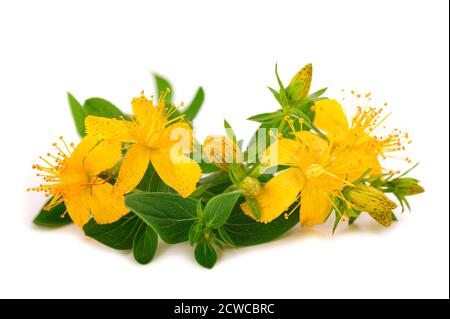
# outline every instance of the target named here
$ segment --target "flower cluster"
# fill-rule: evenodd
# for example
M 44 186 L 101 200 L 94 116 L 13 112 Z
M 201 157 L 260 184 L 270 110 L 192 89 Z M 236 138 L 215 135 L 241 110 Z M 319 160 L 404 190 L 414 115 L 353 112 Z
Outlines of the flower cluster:
M 141 263 L 148 263 L 155 255 L 159 238 L 171 244 L 189 241 L 195 248 L 195 258 L 203 266 L 211 268 L 217 260 L 216 248 L 249 246 L 274 240 L 299 223 L 305 228 L 324 223 L 334 214 L 333 233 L 339 224 L 347 220 L 350 225 L 363 213 L 367 213 L 379 224 L 387 227 L 397 220 L 394 211 L 398 206 L 390 197 L 395 198 L 403 209 L 410 206 L 406 197 L 424 192 L 417 179 L 406 177 L 411 169 L 403 173 L 386 168 L 383 160 L 390 157 L 401 158 L 406 146 L 411 143 L 408 134 L 397 129 L 386 132 L 384 108 L 373 106 L 371 93 L 361 94 L 352 91 L 342 101 L 354 109 L 354 114 L 348 117 L 339 101 L 323 97 L 326 88 L 310 94 L 313 66 L 309 64 L 299 71 L 286 88 L 275 71 L 279 90 L 269 88 L 281 108 L 275 111 L 252 116 L 249 120 L 259 122 L 260 126 L 245 149 L 228 122 L 224 120 L 225 136 L 208 136 L 202 145 L 193 137 L 193 121 L 203 103 L 203 89 L 199 88 L 193 100 L 188 106 L 172 104 L 172 89 L 168 81 L 156 75 L 159 99 L 142 95 L 131 100 L 132 114 L 125 114 L 105 99 L 94 98 L 86 100 L 82 105 L 69 93 L 69 102 L 76 126 L 82 138 L 78 145 L 69 144 L 60 136 L 60 143 L 54 143 L 56 153 L 41 157 L 41 163 L 33 165 L 44 182 L 31 190 L 43 192 L 50 199 L 36 218 L 34 223 L 44 226 L 58 226 L 74 222 L 89 236 L 113 248 L 133 251 L 134 258 Z M 412 163 L 406 156 L 403 161 Z

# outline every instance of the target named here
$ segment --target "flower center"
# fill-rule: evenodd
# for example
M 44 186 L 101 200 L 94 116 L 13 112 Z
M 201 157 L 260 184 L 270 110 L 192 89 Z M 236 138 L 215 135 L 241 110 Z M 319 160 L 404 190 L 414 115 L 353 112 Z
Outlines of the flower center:
M 321 165 L 317 164 L 311 164 L 305 171 L 305 175 L 310 178 L 317 178 L 324 174 L 329 174 Z

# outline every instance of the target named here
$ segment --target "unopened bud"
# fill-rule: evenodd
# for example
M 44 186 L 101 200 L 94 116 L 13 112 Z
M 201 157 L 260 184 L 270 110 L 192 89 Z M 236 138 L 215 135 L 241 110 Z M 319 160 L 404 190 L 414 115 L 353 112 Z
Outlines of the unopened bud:
M 287 89 L 290 98 L 295 101 L 299 101 L 307 97 L 311 86 L 312 78 L 312 64 L 308 64 L 299 71 L 292 79 Z
M 203 146 L 203 155 L 208 161 L 221 169 L 221 170 L 228 171 L 229 165 L 231 163 L 239 163 L 241 159 L 241 153 L 239 149 L 236 144 L 232 140 L 225 136 L 208 136 L 205 140 Z
M 258 179 L 257 179 L 253 177 L 247 176 L 240 182 L 239 187 L 243 192 L 245 197 L 248 198 L 255 198 L 260 194 L 261 190 L 261 185 Z
M 361 184 L 354 187 L 349 187 L 344 190 L 344 193 L 347 198 L 354 206 L 358 210 L 367 212 L 379 223 L 385 226 L 390 226 L 392 219 L 392 210 L 397 207 L 396 203 L 390 200 L 384 193 L 377 189 L 373 187 Z
M 397 178 L 395 179 L 394 179 L 390 182 L 396 190 L 400 190 L 404 195 L 409 196 L 419 194 L 424 192 L 425 191 L 423 187 L 419 184 L 418 180 L 417 180 L 413 178 Z
M 252 213 L 255 218 L 258 219 L 261 217 L 260 208 L 258 203 L 256 199 L 260 193 L 262 188 L 259 180 L 253 177 L 247 176 L 239 184 L 239 189 L 242 190 L 244 195 L 246 199 L 247 206 Z

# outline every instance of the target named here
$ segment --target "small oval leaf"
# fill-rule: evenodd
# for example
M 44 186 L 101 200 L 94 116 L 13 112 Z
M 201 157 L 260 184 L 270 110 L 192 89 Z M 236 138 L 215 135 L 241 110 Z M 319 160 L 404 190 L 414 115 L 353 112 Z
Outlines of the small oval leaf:
M 204 240 L 202 240 L 196 245 L 195 250 L 195 258 L 198 263 L 202 266 L 206 268 L 211 269 L 215 264 L 217 260 L 217 256 L 216 252 L 214 248 L 208 241 Z
M 123 117 L 128 118 L 122 113 L 123 112 L 110 102 L 104 99 L 95 97 L 89 99 L 84 102 L 84 108 L 87 114 L 89 115 L 110 118 L 118 118 Z
M 203 214 L 203 220 L 206 226 L 215 229 L 219 228 L 226 223 L 237 201 L 241 194 L 241 191 L 232 191 L 234 192 L 225 193 L 215 196 L 209 200 L 204 209 Z
M 132 247 L 134 259 L 141 264 L 146 264 L 150 262 L 153 258 L 156 252 L 158 244 L 158 237 L 155 231 L 149 226 L 142 221 L 140 227 L 136 233 L 133 242 L 133 247 Z

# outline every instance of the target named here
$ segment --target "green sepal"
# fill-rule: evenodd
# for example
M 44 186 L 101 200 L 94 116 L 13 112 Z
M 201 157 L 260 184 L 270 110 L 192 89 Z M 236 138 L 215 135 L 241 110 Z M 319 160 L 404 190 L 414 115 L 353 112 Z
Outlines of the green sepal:
M 275 68 L 275 73 L 276 77 L 279 87 L 278 98 L 277 100 L 280 104 L 283 109 L 285 109 L 288 103 L 288 98 L 286 92 L 286 90 L 279 76 L 278 71 L 278 66 L 276 63 Z
M 263 113 L 252 116 L 247 119 L 248 120 L 261 123 L 264 124 L 272 124 L 276 123 L 281 120 L 284 116 L 284 114 L 282 110 L 278 110 L 276 111 L 267 113 Z
M 279 104 L 281 105 L 281 101 L 279 92 L 276 90 L 270 87 L 267 87 L 269 90 L 273 95 Z
M 327 99 L 326 98 L 321 96 L 326 92 L 328 88 L 326 87 L 308 95 L 307 99 L 311 101 L 315 101 L 323 99 Z

